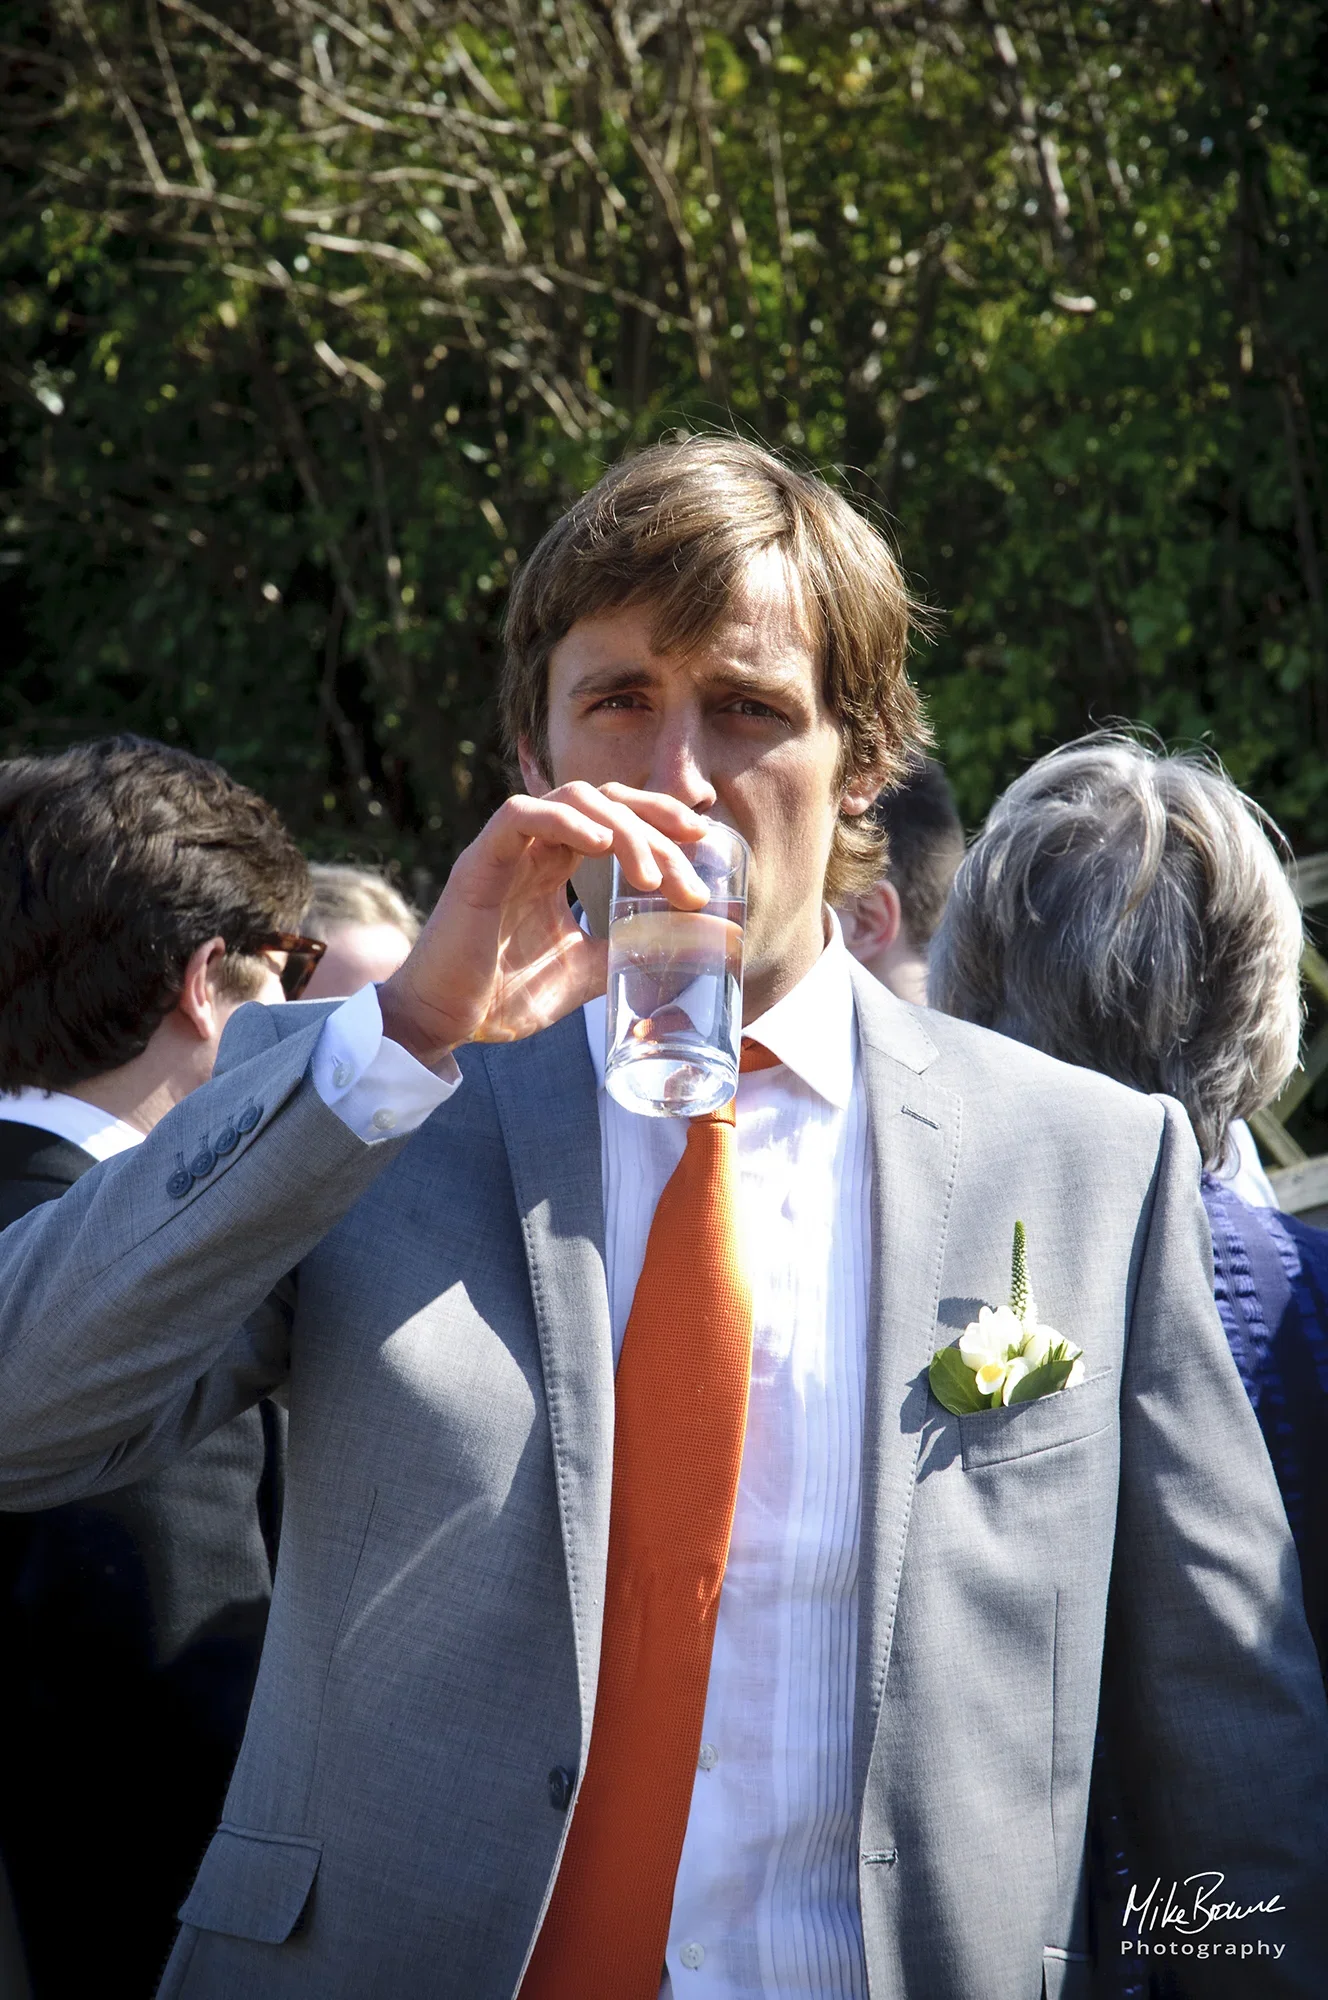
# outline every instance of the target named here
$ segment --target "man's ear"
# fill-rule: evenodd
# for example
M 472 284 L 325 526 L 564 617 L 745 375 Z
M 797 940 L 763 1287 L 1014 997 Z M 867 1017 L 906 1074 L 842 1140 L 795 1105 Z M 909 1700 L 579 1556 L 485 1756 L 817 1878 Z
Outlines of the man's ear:
M 181 987 L 174 1010 L 182 1022 L 201 1042 L 213 1041 L 218 1035 L 224 1018 L 219 1009 L 215 976 L 226 951 L 225 941 L 218 936 L 208 940 L 192 953 L 185 967 Z
M 846 943 L 855 957 L 868 965 L 897 941 L 902 927 L 902 907 L 897 889 L 891 881 L 884 880 L 856 897 L 839 912 Z
M 518 741 L 517 749 L 519 766 L 526 791 L 532 797 L 546 796 L 554 787 L 536 755 L 533 745 L 528 737 L 522 736 Z
M 852 773 L 839 799 L 839 811 L 854 817 L 862 815 L 874 804 L 886 780 L 887 770 L 883 767 Z

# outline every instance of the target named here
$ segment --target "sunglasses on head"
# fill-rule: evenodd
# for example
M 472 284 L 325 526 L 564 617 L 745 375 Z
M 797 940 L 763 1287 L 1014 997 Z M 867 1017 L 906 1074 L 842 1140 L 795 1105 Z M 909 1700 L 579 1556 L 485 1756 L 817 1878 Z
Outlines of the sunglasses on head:
M 304 993 L 327 946 L 325 941 L 295 933 L 272 931 L 260 934 L 246 942 L 242 949 L 248 955 L 276 952 L 285 954 L 279 976 L 285 999 L 296 1000 Z

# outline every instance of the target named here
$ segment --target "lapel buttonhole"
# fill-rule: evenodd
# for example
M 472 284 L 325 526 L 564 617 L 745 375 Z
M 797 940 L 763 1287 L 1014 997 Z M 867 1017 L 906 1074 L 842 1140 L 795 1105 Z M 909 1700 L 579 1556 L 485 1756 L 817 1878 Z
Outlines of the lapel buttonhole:
M 902 1105 L 901 1110 L 902 1114 L 910 1117 L 931 1129 L 939 1131 L 940 1127 L 935 1121 L 908 1105 Z

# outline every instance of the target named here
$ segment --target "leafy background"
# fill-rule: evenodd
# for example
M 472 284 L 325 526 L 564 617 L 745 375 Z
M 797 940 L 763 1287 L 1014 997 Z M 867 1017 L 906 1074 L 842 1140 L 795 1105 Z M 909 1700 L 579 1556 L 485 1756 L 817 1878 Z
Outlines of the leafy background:
M 618 453 L 683 426 L 737 426 L 814 462 L 891 523 L 914 583 L 943 615 L 915 664 L 968 821 L 1030 756 L 1100 719 L 1150 722 L 1172 743 L 1208 740 L 1305 852 L 1328 847 L 1323 308 L 1328 278 L 1328 9 L 1309 0 L 1148 0 L 1148 5 L 640 0 L 212 0 L 10 0 L 0 55 L 3 381 L 0 752 L 130 726 L 214 755 L 275 800 L 313 851 L 392 859 L 420 889 L 437 880 L 504 791 L 492 699 L 505 580 L 546 523 Z

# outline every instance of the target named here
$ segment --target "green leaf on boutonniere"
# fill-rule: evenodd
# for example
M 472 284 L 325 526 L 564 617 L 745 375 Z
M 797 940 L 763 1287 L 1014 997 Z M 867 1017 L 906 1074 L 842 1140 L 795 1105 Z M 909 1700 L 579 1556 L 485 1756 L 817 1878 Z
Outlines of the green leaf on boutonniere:
M 1073 1358 L 1061 1359 L 1050 1359 L 1033 1369 L 1014 1384 L 1008 1400 L 1011 1405 L 1037 1399 L 1060 1390 L 1064 1387 L 1074 1364 Z
M 973 1372 L 962 1359 L 958 1347 L 950 1346 L 936 1351 L 929 1369 L 929 1384 L 933 1395 L 950 1412 L 957 1415 L 972 1413 L 989 1407 L 988 1401 L 977 1389 Z

